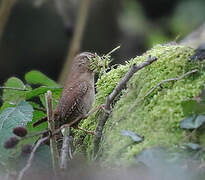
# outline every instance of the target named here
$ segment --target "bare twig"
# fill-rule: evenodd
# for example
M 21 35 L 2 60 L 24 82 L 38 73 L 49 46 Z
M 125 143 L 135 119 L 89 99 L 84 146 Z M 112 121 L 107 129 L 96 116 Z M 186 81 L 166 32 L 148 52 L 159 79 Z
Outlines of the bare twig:
M 86 119 L 90 114 L 91 113 L 87 114 L 86 116 L 81 116 L 77 118 L 73 121 L 70 123 L 62 125 L 60 128 L 56 129 L 55 130 L 51 132 L 51 130 L 45 130 L 29 134 L 26 136 L 21 138 L 23 139 L 27 139 L 32 137 L 37 136 L 48 133 L 50 133 L 49 139 L 51 137 L 53 137 L 61 132 L 62 129 L 70 128 L 73 125 L 83 119 Z M 92 131 L 86 131 L 87 132 L 94 135 Z M 85 130 L 81 129 L 82 128 L 77 128 L 77 129 L 85 131 Z M 91 111 L 91 112 L 95 112 L 96 110 L 95 108 L 95 111 Z
M 164 84 L 168 82 L 175 81 L 177 81 L 183 79 L 184 77 L 194 73 L 199 71 L 196 69 L 193 70 L 181 75 L 181 76 L 174 78 L 167 79 L 162 81 L 156 85 L 156 86 L 151 89 L 150 90 L 143 98 L 145 98 L 153 92 L 157 87 L 161 87 L 163 83 Z
M 77 125 L 76 127 L 74 126 L 73 128 L 80 130 L 88 134 L 95 135 L 95 132 L 94 131 L 90 131 L 79 127 Z
M 63 67 L 64 67 L 60 75 L 59 81 L 62 85 L 65 81 L 67 77 L 72 61 L 73 60 L 75 55 L 79 52 L 81 44 L 83 33 L 84 30 L 87 17 L 89 8 L 91 4 L 91 0 L 82 0 L 80 4 L 80 7 L 78 11 L 76 27 L 75 28 L 74 35 L 69 49 L 67 58 L 65 63 Z
M 24 88 L 19 88 L 11 87 L 7 87 L 1 86 L 0 89 L 8 89 L 12 90 L 25 91 L 30 91 L 28 89 Z
M 46 102 L 47 114 L 48 123 L 48 127 L 51 133 L 51 135 L 54 131 L 55 133 L 55 125 L 53 113 L 52 106 L 52 95 L 51 91 L 47 91 L 47 93 L 45 95 Z M 50 139 L 50 146 L 52 159 L 53 169 L 55 174 L 57 175 L 57 173 L 59 169 L 59 155 L 56 141 L 56 137 L 52 135 L 51 138 Z
M 52 132 L 49 130 L 45 130 L 30 134 L 22 138 L 23 139 L 31 138 L 32 137 L 37 136 L 48 133 L 51 133 L 51 136 L 55 136 L 56 135 L 60 132 L 61 132 L 62 129 L 71 127 L 72 125 L 78 122 L 83 119 L 85 119 L 89 116 L 84 116 L 86 117 L 79 117 L 77 118 L 72 122 L 71 123 L 62 125 L 61 127 L 57 129 L 53 132 Z
M 189 75 L 195 73 L 199 71 L 196 69 L 195 69 L 193 70 L 181 75 L 181 76 L 174 78 L 167 79 L 160 82 L 155 86 L 148 91 L 143 97 L 134 103 L 130 109 L 130 111 L 140 102 L 148 96 L 158 87 L 162 87 L 162 84 L 164 84 L 168 82 L 176 81 L 180 80 Z
M 93 146 L 93 159 L 95 159 L 99 149 L 99 144 L 101 139 L 104 126 L 109 116 L 109 112 L 111 108 L 111 105 L 116 96 L 118 95 L 125 86 L 126 84 L 130 79 L 133 75 L 135 73 L 141 69 L 149 65 L 158 59 L 156 58 L 158 57 L 151 57 L 150 55 L 146 61 L 137 66 L 135 64 L 131 66 L 130 70 L 128 71 L 110 95 L 106 97 L 106 101 L 104 107 L 105 109 L 106 110 L 102 112 L 98 119 L 98 124 L 96 128 L 96 133 L 94 137 Z
M 42 111 L 42 112 L 46 113 L 46 109 L 41 107 L 40 108 L 34 107 L 33 109 L 38 111 Z
M 41 144 L 49 138 L 49 135 L 48 137 L 44 137 L 44 138 L 38 140 L 33 149 L 28 160 L 26 165 L 20 172 L 18 176 L 17 180 L 22 180 L 24 175 L 29 168 L 31 167 L 32 161 L 33 161 L 36 150 L 38 149 Z
M 23 141 L 23 139 L 27 139 L 32 137 L 39 136 L 50 132 L 48 130 L 44 130 L 42 131 L 41 131 L 29 134 L 26 136 L 21 138 Z

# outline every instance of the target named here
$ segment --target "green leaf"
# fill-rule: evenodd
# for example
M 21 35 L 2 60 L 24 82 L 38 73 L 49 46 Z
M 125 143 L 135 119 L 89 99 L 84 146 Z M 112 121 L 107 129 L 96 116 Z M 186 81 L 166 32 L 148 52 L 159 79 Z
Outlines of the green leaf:
M 55 109 L 58 103 L 58 101 L 60 97 L 62 90 L 63 89 L 59 89 L 54 91 L 50 90 L 52 91 L 52 96 L 53 100 L 52 98 L 53 105 L 53 109 Z M 45 99 L 45 95 L 43 93 L 41 96 L 40 94 L 40 99 L 42 104 L 43 104 L 44 107 L 46 107 Z
M 27 122 L 32 121 L 33 115 L 33 109 L 31 105 L 28 102 L 22 101 L 15 107 L 10 107 L 8 108 L 3 110 L 3 111 L 0 115 L 0 161 L 7 161 L 8 156 L 10 151 L 5 149 L 4 149 L 3 145 L 5 141 L 6 140 L 13 135 L 12 131 L 14 127 L 27 124 Z
M 7 81 L 4 85 L 5 88 L 9 88 L 8 89 L 4 89 L 3 92 L 3 101 L 6 101 L 11 102 L 15 104 L 23 100 L 24 100 L 26 91 L 26 88 L 23 82 L 19 79 L 15 77 L 12 77 L 7 80 Z
M 204 124 L 205 120 L 205 115 L 192 115 L 184 119 L 180 122 L 180 127 L 183 129 L 195 129 L 200 127 Z
M 187 100 L 182 102 L 181 104 L 183 109 L 183 112 L 185 116 L 189 116 L 193 114 L 201 114 L 205 113 L 205 104 L 201 102 L 197 102 L 196 100 L 190 99 L 192 100 Z
M 43 123 L 38 126 L 34 128 L 33 125 L 33 123 L 40 119 L 41 119 L 41 118 L 46 116 L 46 113 L 42 112 L 44 111 L 39 110 L 35 110 L 35 108 L 40 108 L 40 105 L 36 103 L 32 102 L 29 102 L 30 106 L 31 104 L 34 110 L 33 113 L 33 120 L 28 122 L 26 126 L 26 127 L 28 134 L 29 135 L 33 133 L 38 132 L 44 130 L 48 127 L 47 124 L 48 123 Z M 22 139 L 17 146 L 15 150 L 15 157 L 19 157 L 17 156 L 21 155 L 21 150 L 23 145 L 26 144 L 34 145 L 38 139 L 39 139 L 40 135 L 39 136 L 35 136 L 28 138 Z
M 120 133 L 124 136 L 128 136 L 131 137 L 134 142 L 138 142 L 138 143 L 143 141 L 144 139 L 144 138 L 131 131 L 127 130 L 124 130 Z
M 28 133 L 39 132 L 37 131 L 45 130 L 47 128 L 47 124 L 43 123 L 38 126 L 34 128 L 33 125 L 33 123 L 37 122 L 37 121 L 46 116 L 46 113 L 40 110 L 36 110 L 35 108 L 40 108 L 40 105 L 33 102 L 28 102 L 33 106 L 34 110 L 33 115 L 33 120 L 30 122 L 28 122 L 26 128 L 27 126 Z
M 201 102 L 199 103 L 197 103 L 194 110 L 194 114 L 204 114 L 205 112 L 205 104 Z
M 186 143 L 188 144 L 184 144 L 184 146 L 191 150 L 196 151 L 200 150 L 201 148 L 202 147 L 198 144 L 194 143 Z
M 193 114 L 195 109 L 195 107 L 197 103 L 195 100 L 185 100 L 187 101 L 183 101 L 181 104 L 183 109 L 183 112 L 185 116 L 189 116 Z
M 8 102 L 7 102 L 3 103 L 3 104 L 0 109 L 0 115 L 3 111 L 3 110 L 9 107 L 14 107 L 15 105 Z
M 34 71 L 31 71 L 27 73 L 26 72 L 25 79 L 28 84 L 41 85 L 53 87 L 59 87 L 59 86 L 56 82 L 49 78 L 45 75 L 42 73 L 38 71 L 32 70 Z
M 26 93 L 26 100 L 28 100 L 34 97 L 44 94 L 49 90 L 51 90 L 54 94 L 54 92 L 58 92 L 61 93 L 62 89 L 62 88 L 57 87 L 59 88 L 51 88 L 43 86 L 42 86 L 38 88 L 37 88 Z

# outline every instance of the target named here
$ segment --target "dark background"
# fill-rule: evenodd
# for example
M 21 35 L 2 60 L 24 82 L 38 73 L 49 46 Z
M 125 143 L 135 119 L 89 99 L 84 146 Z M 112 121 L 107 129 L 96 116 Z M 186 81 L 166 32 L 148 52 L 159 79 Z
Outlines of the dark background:
M 84 34 L 81 51 L 87 51 L 96 52 L 100 54 L 106 53 L 121 44 L 121 48 L 115 55 L 115 63 L 119 63 L 141 54 L 146 50 L 150 48 L 155 44 L 168 42 L 172 40 L 182 39 L 205 21 L 205 1 L 203 0 L 110 0 L 93 0 Z M 0 83 L 3 84 L 9 76 L 16 76 L 23 79 L 24 74 L 30 70 L 35 69 L 39 70 L 46 74 L 53 79 L 57 80 L 65 59 L 75 24 L 75 17 L 79 3 L 74 3 L 74 0 L 66 0 L 71 2 L 66 9 L 65 5 L 63 9 L 56 8 L 56 4 L 54 0 L 49 0 L 44 2 L 31 0 L 22 0 L 17 2 L 13 9 L 5 30 L 3 37 L 0 43 Z M 59 2 L 65 0 L 56 0 Z

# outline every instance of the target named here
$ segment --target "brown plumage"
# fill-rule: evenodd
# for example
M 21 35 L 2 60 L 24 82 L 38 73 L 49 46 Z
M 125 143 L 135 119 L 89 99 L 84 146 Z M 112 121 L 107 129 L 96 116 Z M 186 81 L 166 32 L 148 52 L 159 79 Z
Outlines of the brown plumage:
M 93 103 L 95 94 L 94 87 L 94 73 L 91 71 L 89 58 L 94 56 L 94 54 L 88 52 L 84 52 L 76 56 L 74 60 L 73 59 L 72 67 L 67 80 L 64 88 L 62 92 L 57 106 L 54 112 L 54 116 L 56 124 L 56 128 L 60 127 L 61 125 L 70 123 L 80 116 L 83 116 L 87 114 L 91 108 Z M 36 122 L 33 126 L 37 126 L 43 122 L 47 121 L 46 117 Z

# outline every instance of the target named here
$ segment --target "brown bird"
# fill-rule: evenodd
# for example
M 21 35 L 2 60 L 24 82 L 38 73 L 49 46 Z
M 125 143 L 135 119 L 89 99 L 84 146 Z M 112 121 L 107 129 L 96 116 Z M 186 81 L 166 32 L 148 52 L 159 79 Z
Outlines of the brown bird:
M 90 58 L 94 57 L 94 54 L 88 52 L 84 52 L 76 56 L 73 60 L 71 69 L 69 73 L 68 78 L 64 87 L 57 106 L 54 112 L 55 125 L 57 129 L 58 128 L 64 124 L 68 124 L 71 123 L 77 119 L 75 118 L 83 117 L 87 115 L 87 114 L 90 110 L 94 101 L 95 94 L 94 85 L 94 72 L 91 70 L 90 65 Z M 33 127 L 37 126 L 43 122 L 47 121 L 47 117 L 41 119 L 34 124 Z

